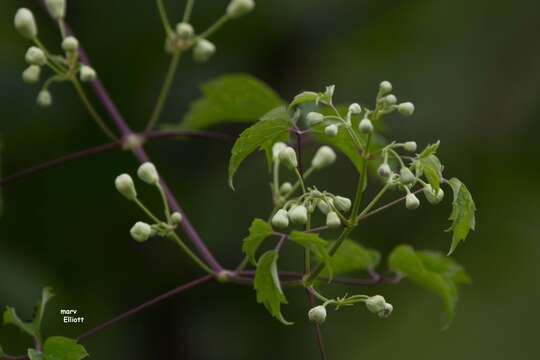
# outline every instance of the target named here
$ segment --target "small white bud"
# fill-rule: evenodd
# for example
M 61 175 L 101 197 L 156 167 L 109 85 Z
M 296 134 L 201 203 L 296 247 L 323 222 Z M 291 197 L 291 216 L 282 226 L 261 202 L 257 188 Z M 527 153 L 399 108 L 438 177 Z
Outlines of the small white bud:
M 372 132 L 374 128 L 372 123 L 368 118 L 364 118 L 360 121 L 359 126 L 359 130 L 364 133 L 370 133 Z
M 335 228 L 340 226 L 341 224 L 341 220 L 336 212 L 332 211 L 328 212 L 326 220 L 326 226 L 328 226 L 330 228 Z
M 412 141 L 407 141 L 409 142 L 404 143 L 403 147 L 405 151 L 411 152 L 415 152 L 417 150 L 417 146 L 416 142 Z
M 272 147 L 272 154 L 274 159 L 276 159 L 279 157 L 279 153 L 286 148 L 287 148 L 287 144 L 286 144 L 283 142 L 276 142 Z
M 297 159 L 296 152 L 292 147 L 288 146 L 286 148 L 281 151 L 280 150 L 279 157 L 280 161 L 282 161 L 287 167 L 292 168 L 296 168 L 298 165 Z
M 389 165 L 390 164 L 384 163 L 378 167 L 377 173 L 380 174 L 378 175 L 386 179 L 387 178 L 392 174 L 392 171 Z
M 384 297 L 380 295 L 374 295 L 376 296 L 369 297 L 366 301 L 365 303 L 368 310 L 374 314 L 378 314 L 382 311 L 384 311 L 386 302 Z
M 182 22 L 181 22 L 177 24 L 176 28 L 176 32 L 181 39 L 188 39 L 194 36 L 194 29 L 192 25 L 188 23 Z
M 46 6 L 48 11 L 53 18 L 59 20 L 57 19 L 62 19 L 65 17 L 66 9 L 66 1 L 64 0 L 45 0 Z
M 388 81 L 382 81 L 379 86 L 379 91 L 381 95 L 385 95 L 391 92 L 392 90 L 392 84 Z
M 317 207 L 323 214 L 327 214 L 332 210 L 331 205 L 332 207 L 334 203 L 332 198 L 331 200 L 330 198 L 325 201 L 326 200 L 321 200 L 317 203 Z M 328 205 L 329 202 L 331 206 Z
M 397 103 L 397 99 L 395 95 L 391 94 L 388 95 L 383 98 L 383 100 L 384 104 L 388 106 L 395 105 Z
M 147 183 L 147 184 L 154 185 L 158 184 L 159 180 L 159 176 L 157 171 L 153 163 L 149 162 L 145 162 L 138 168 L 137 173 L 138 177 L 143 181 Z
M 415 108 L 413 103 L 409 102 L 403 102 L 405 103 L 400 103 L 398 106 L 398 110 L 400 113 L 401 114 L 405 116 L 411 116 L 414 112 Z
M 46 57 L 44 52 L 39 48 L 34 46 L 31 46 L 27 51 L 25 55 L 25 59 L 28 64 L 33 65 L 41 66 L 45 65 L 46 61 Z
M 182 214 L 179 212 L 175 212 L 171 214 L 171 220 L 174 225 L 178 225 L 182 222 L 183 218 Z
M 307 209 L 306 207 L 302 205 L 298 205 L 291 209 L 288 214 L 291 221 L 296 224 L 305 224 L 307 221 L 308 217 L 307 213 Z
M 404 167 L 400 169 L 400 177 L 401 183 L 406 185 L 414 183 L 416 181 L 416 177 L 415 176 L 409 168 Z
M 309 126 L 314 126 L 320 123 L 324 120 L 324 115 L 320 113 L 316 112 L 309 112 L 306 116 L 306 120 Z
M 24 70 L 22 74 L 22 78 L 25 83 L 33 84 L 38 82 L 40 78 L 41 70 L 40 66 L 34 65 L 30 65 L 29 67 Z
M 337 124 L 332 124 L 325 127 L 324 131 L 327 136 L 333 137 L 337 135 L 339 130 L 339 128 Z
M 74 52 L 78 50 L 79 45 L 79 41 L 73 36 L 67 36 L 62 42 L 62 49 L 67 52 Z
M 250 12 L 254 9 L 256 3 L 252 0 L 231 0 L 231 1 L 228 6 L 226 11 L 227 15 L 233 18 L 239 17 L 244 15 Z
M 387 318 L 392 314 L 393 310 L 393 306 L 389 303 L 385 303 L 384 308 L 383 310 L 382 310 L 378 313 L 377 314 L 379 318 Z
M 87 65 L 81 65 L 79 72 L 81 81 L 85 82 L 89 82 L 95 80 L 97 76 L 97 75 L 94 69 Z
M 152 234 L 152 229 L 150 225 L 146 223 L 142 222 L 138 222 L 130 229 L 130 233 L 133 239 L 138 242 L 144 242 L 148 240 L 151 236 Z
M 360 105 L 358 103 L 354 103 L 350 105 L 348 110 L 349 110 L 350 113 L 355 114 L 360 114 L 362 110 Z
M 289 225 L 289 221 L 287 211 L 283 209 L 279 209 L 276 213 L 272 218 L 271 222 L 274 227 L 282 229 L 288 227 Z
M 430 184 L 427 184 L 423 189 L 424 196 L 425 196 L 429 203 L 434 205 L 439 203 L 443 200 L 444 196 L 444 192 L 440 187 L 436 193 Z
M 312 160 L 312 166 L 316 169 L 321 169 L 334 163 L 337 157 L 335 151 L 330 147 L 325 145 L 319 148 L 316 153 Z
M 38 105 L 42 106 L 43 107 L 48 107 L 52 105 L 52 97 L 51 93 L 47 90 L 43 90 L 38 93 L 37 101 Z
M 418 198 L 413 193 L 409 193 L 406 197 L 406 208 L 410 210 L 412 210 L 416 209 L 420 206 L 420 202 Z
M 25 8 L 21 8 L 17 10 L 14 19 L 14 25 L 16 29 L 24 38 L 29 39 L 33 39 L 37 36 L 38 30 L 37 32 L 37 27 L 33 13 L 29 9 Z
M 348 212 L 350 209 L 352 204 L 350 199 L 340 196 L 336 196 L 334 200 L 334 204 L 337 209 L 344 212 Z
M 120 174 L 115 180 L 115 186 L 118 191 L 129 200 L 133 200 L 137 198 L 137 194 L 133 180 L 130 175 L 126 174 Z
M 317 324 L 321 324 L 325 321 L 327 314 L 326 309 L 324 306 L 320 305 L 312 308 L 308 311 L 308 316 L 309 320 Z
M 193 57 L 196 62 L 205 62 L 209 60 L 216 51 L 216 48 L 214 44 L 206 39 L 199 39 L 195 45 L 193 52 Z
M 293 187 L 291 183 L 289 182 L 284 182 L 281 186 L 279 192 L 280 190 L 280 193 L 285 195 L 290 193 L 292 191 Z

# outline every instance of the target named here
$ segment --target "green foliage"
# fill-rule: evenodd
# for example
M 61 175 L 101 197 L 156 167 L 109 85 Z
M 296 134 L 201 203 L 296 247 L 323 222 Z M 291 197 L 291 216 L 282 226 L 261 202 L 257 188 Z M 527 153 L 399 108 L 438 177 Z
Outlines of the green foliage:
M 316 102 L 319 98 L 320 94 L 316 92 L 309 91 L 305 91 L 295 96 L 293 100 L 289 105 L 290 109 L 296 106 L 303 104 L 307 102 Z
M 284 102 L 269 86 L 257 79 L 247 74 L 229 74 L 211 80 L 202 86 L 203 97 L 192 103 L 188 112 L 183 119 L 181 125 L 183 128 L 198 129 L 229 121 L 230 122 L 253 122 L 272 109 L 282 105 Z
M 458 297 L 458 292 L 457 285 L 470 282 L 469 278 L 461 266 L 452 260 L 434 252 L 417 252 L 411 247 L 406 245 L 402 245 L 395 248 L 389 257 L 388 263 L 391 270 L 406 275 L 407 279 L 419 286 L 434 292 L 442 299 L 444 306 L 444 311 L 442 319 L 442 329 L 448 328 L 455 314 L 455 310 Z
M 36 333 L 34 323 L 30 322 L 23 322 L 17 314 L 16 311 L 13 307 L 7 307 L 3 315 L 3 319 L 4 325 L 11 325 L 15 326 L 25 333 L 31 336 L 35 336 Z
M 4 351 L 1 345 L 0 348 L 0 359 L 2 359 L 2 358 L 7 356 L 7 355 Z
M 39 334 L 43 317 L 46 306 L 49 301 L 54 295 L 53 291 L 51 287 L 45 287 L 42 291 L 42 297 L 41 301 L 37 304 L 34 322 L 34 326 L 36 330 L 37 333 Z
M 452 222 L 451 227 L 446 231 L 452 231 L 452 242 L 449 254 L 452 254 L 461 241 L 465 241 L 470 231 L 471 230 L 475 230 L 475 223 L 476 225 L 475 215 L 476 207 L 472 196 L 466 186 L 457 178 L 451 178 L 448 182 L 453 191 L 453 201 L 452 206 L 453 206 L 451 214 L 449 218 Z
M 277 262 L 279 255 L 274 249 L 263 254 L 259 260 L 259 264 L 257 268 L 254 280 L 254 286 L 257 296 L 257 302 L 263 304 L 273 317 L 277 318 L 281 322 L 286 325 L 292 325 L 292 323 L 285 320 L 281 312 L 281 304 L 287 304 L 287 301 L 281 287 L 277 269 Z
M 335 275 L 348 273 L 356 271 L 361 271 L 377 267 L 381 260 L 381 256 L 379 252 L 373 249 L 368 249 L 349 239 L 346 239 L 340 246 L 335 254 L 330 258 L 330 265 Z M 327 269 L 322 274 L 328 274 Z
M 436 191 L 440 188 L 440 184 L 442 180 L 442 174 L 443 168 L 440 161 L 435 154 L 437 152 L 440 142 L 427 146 L 417 157 L 413 162 L 412 166 L 416 169 L 419 176 L 423 174 L 426 178 L 434 190 Z
M 42 353 L 34 349 L 29 349 L 28 354 L 30 360 L 81 360 L 89 356 L 86 350 L 82 345 L 78 344 L 76 340 L 58 336 L 54 336 L 47 339 L 44 344 Z
M 242 249 L 252 264 L 256 264 L 255 254 L 257 250 L 263 241 L 273 233 L 272 226 L 266 222 L 260 219 L 254 219 L 249 229 L 249 235 L 243 240 L 243 244 Z
M 317 258 L 325 263 L 329 273 L 331 277 L 333 274 L 330 256 L 327 249 L 328 245 L 328 242 L 315 233 L 310 233 L 298 231 L 292 231 L 289 235 L 289 239 L 294 242 L 313 252 Z
M 3 197 L 2 192 L 2 187 L 0 187 L 0 218 L 2 217 L 4 209 Z M 2 157 L 1 159 L 2 153 L 2 144 L 0 141 L 0 180 L 2 177 Z
M 267 158 L 271 156 L 271 150 L 272 144 L 278 141 L 286 141 L 288 137 L 288 133 L 291 123 L 289 113 L 285 107 L 277 107 L 265 115 L 256 123 L 242 132 L 232 148 L 229 166 L 229 186 L 234 189 L 233 180 L 235 174 L 243 160 L 257 149 L 265 150 L 267 154 Z

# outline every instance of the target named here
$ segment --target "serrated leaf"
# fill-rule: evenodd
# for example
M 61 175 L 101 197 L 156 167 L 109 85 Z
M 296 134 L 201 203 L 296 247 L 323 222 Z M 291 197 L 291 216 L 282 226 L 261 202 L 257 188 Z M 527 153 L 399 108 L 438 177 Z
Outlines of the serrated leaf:
M 316 92 L 309 91 L 305 91 L 295 96 L 293 100 L 289 105 L 289 109 L 307 102 L 317 102 L 320 96 L 320 94 Z
M 346 239 L 340 246 L 335 254 L 331 257 L 330 262 L 332 268 L 335 275 L 348 273 L 356 271 L 361 271 L 377 267 L 380 262 L 381 256 L 379 252 L 372 249 L 368 249 L 349 239 Z M 322 274 L 328 274 L 325 269 Z M 328 245 L 331 246 L 332 242 Z
M 256 123 L 242 132 L 232 148 L 229 166 L 229 185 L 234 190 L 233 179 L 235 174 L 243 160 L 255 150 L 260 149 L 270 152 L 273 144 L 278 141 L 286 141 L 288 137 L 288 133 L 291 123 L 289 113 L 285 107 L 279 107 L 272 110 L 264 116 Z
M 64 337 L 59 336 L 55 336 L 47 339 L 44 344 L 43 349 L 43 353 L 47 356 L 53 359 L 58 360 L 81 360 L 85 358 L 89 355 L 86 350 L 82 345 L 78 344 L 76 340 L 71 339 Z
M 225 122 L 253 122 L 272 109 L 285 103 L 270 87 L 261 81 L 250 75 L 244 74 L 228 74 L 209 81 L 202 86 L 203 97 L 190 104 L 189 110 L 182 120 L 181 127 L 192 129 L 198 129 Z
M 471 279 L 463 267 L 453 259 L 438 252 L 432 251 L 417 251 L 416 254 L 422 261 L 427 270 L 435 272 L 452 279 L 457 285 L 464 284 L 471 284 Z
M 268 223 L 260 219 L 254 219 L 249 229 L 249 235 L 243 240 L 243 244 L 242 249 L 252 264 L 256 265 L 255 253 L 263 241 L 268 237 L 273 234 L 272 226 Z
M 333 271 L 331 263 L 331 259 L 327 250 L 328 246 L 328 242 L 315 233 L 309 233 L 298 231 L 292 231 L 289 235 L 289 239 L 303 247 L 312 251 L 318 259 L 326 264 L 326 268 L 331 278 L 333 275 Z
M 451 178 L 448 182 L 453 191 L 453 196 L 452 211 L 449 220 L 453 221 L 448 231 L 452 231 L 452 242 L 448 255 L 452 254 L 461 241 L 465 241 L 470 231 L 471 230 L 475 230 L 476 221 L 475 217 L 476 207 L 472 196 L 466 186 L 457 178 Z
M 436 143 L 428 145 L 419 155 L 418 153 L 417 159 L 427 158 L 428 157 L 432 155 L 435 155 L 440 145 L 440 141 L 437 141 Z
M 270 314 L 281 322 L 286 325 L 292 325 L 292 323 L 285 320 L 281 312 L 281 304 L 287 304 L 286 298 L 282 290 L 278 274 L 277 268 L 278 252 L 271 250 L 264 253 L 259 260 L 259 263 L 255 274 L 254 283 L 254 287 L 256 291 L 257 298 L 257 302 L 263 304 Z
M 30 322 L 25 322 L 21 320 L 17 314 L 15 309 L 12 307 L 6 307 L 6 310 L 4 311 L 3 318 L 4 325 L 8 325 L 10 324 L 15 326 L 25 333 L 31 336 L 35 336 L 35 331 L 34 324 Z
M 411 247 L 406 245 L 402 245 L 395 248 L 389 257 L 388 263 L 391 270 L 406 275 L 407 279 L 419 286 L 434 292 L 442 299 L 444 306 L 444 311 L 442 319 L 442 329 L 448 328 L 454 318 L 458 295 L 457 286 L 460 282 L 456 280 L 456 272 L 449 271 L 450 263 L 441 260 L 441 256 L 434 256 L 429 252 L 418 253 Z
M 46 306 L 49 301 L 54 295 L 53 291 L 51 287 L 45 287 L 42 291 L 42 296 L 41 301 L 37 304 L 36 309 L 34 323 L 34 327 L 36 331 L 38 334 L 40 333 L 41 325 L 44 313 Z
M 442 179 L 442 172 L 443 168 L 441 164 L 439 159 L 434 155 L 429 155 L 429 156 L 418 159 L 420 160 L 415 160 L 414 165 L 418 168 L 419 172 L 425 176 L 429 183 L 435 191 L 439 190 Z

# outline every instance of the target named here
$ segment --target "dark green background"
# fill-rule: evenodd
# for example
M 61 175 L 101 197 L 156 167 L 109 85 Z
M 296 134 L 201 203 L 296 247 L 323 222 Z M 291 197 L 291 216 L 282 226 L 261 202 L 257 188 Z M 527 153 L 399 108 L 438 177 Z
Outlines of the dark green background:
M 204 67 L 185 58 L 164 115 L 165 122 L 179 122 L 189 102 L 198 96 L 198 84 L 222 73 L 247 72 L 265 80 L 287 99 L 303 89 L 318 89 L 336 83 L 338 101 L 372 102 L 378 83 L 384 79 L 392 81 L 399 99 L 414 101 L 417 110 L 413 118 L 390 117 L 389 136 L 401 140 L 416 139 L 421 146 L 440 138 L 446 174 L 459 176 L 474 194 L 478 209 L 478 228 L 454 255 L 467 268 L 475 283 L 463 288 L 454 325 L 445 333 L 438 332 L 440 305 L 436 297 L 407 283 L 357 291 L 384 294 L 396 306 L 394 315 L 383 322 L 360 308 L 331 313 L 323 328 L 330 359 L 538 359 L 540 240 L 538 236 L 539 197 L 538 134 L 540 59 L 538 1 L 358 1 L 258 1 L 256 13 L 229 24 L 213 38 L 218 48 L 217 55 Z M 142 215 L 115 192 L 112 181 L 119 172 L 135 170 L 137 163 L 130 154 L 118 152 L 86 159 L 19 181 L 4 189 L 5 214 L 0 223 L 0 305 L 14 305 L 28 318 L 43 285 L 52 285 L 58 294 L 48 312 L 46 334 L 72 336 L 201 274 L 173 245 L 161 240 L 140 245 L 129 239 L 128 228 Z M 84 341 L 94 359 L 317 359 L 313 328 L 305 321 L 306 301 L 301 290 L 292 290 L 283 313 L 297 325 L 286 328 L 269 317 L 248 287 L 212 284 L 183 294 Z M 0 133 L 3 139 L 3 174 L 10 174 L 35 164 L 105 141 L 67 85 L 53 87 L 55 105 L 46 111 L 35 106 L 36 89 L 21 82 L 26 44 L 12 29 L 12 17 L 18 5 L 34 8 L 43 40 L 53 48 L 59 43 L 58 34 L 43 12 L 31 1 L 0 1 Z M 229 145 L 194 142 L 166 142 L 148 145 L 149 152 L 204 239 L 222 263 L 232 267 L 240 260 L 240 243 L 253 216 L 265 216 L 270 206 L 262 155 L 254 156 L 239 170 L 235 194 L 226 185 Z M 116 1 L 69 1 L 69 19 L 122 113 L 137 130 L 145 124 L 168 62 L 163 53 L 163 35 L 153 1 Z M 369 221 L 355 234 L 363 243 L 387 253 L 394 245 L 408 241 L 416 247 L 446 251 L 451 237 L 446 232 L 449 201 L 436 208 L 425 205 L 412 213 L 399 206 Z M 352 192 L 355 180 L 353 169 L 342 155 L 334 169 L 313 179 L 335 192 Z M 200 30 L 222 13 L 228 1 L 199 0 L 195 6 L 194 25 Z M 0 342 L 9 353 L 20 354 L 30 344 L 15 328 L 0 328 Z M 59 308 L 77 308 L 88 319 L 84 325 L 67 327 L 60 323 Z M 180 18 L 183 1 L 166 1 L 171 13 Z M 143 196 L 158 207 L 157 196 L 148 190 Z M 234 126 L 222 130 L 236 133 L 242 128 Z

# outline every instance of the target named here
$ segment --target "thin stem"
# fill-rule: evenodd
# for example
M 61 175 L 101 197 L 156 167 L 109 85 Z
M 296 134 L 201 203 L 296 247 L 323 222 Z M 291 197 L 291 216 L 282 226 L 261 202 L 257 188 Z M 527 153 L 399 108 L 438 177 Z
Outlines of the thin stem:
M 317 343 L 321 359 L 322 360 L 327 360 L 327 357 L 325 348 L 321 329 L 319 324 L 315 324 L 316 338 Z M 313 294 L 311 293 L 306 289 L 308 300 L 310 307 L 314 307 L 315 305 L 315 300 Z
M 278 252 L 280 251 L 282 247 L 286 240 L 287 240 L 288 236 L 284 234 L 284 235 L 281 236 L 275 248 L 275 251 Z
M 363 220 L 382 211 L 391 207 L 398 204 L 406 199 L 406 196 L 403 196 L 376 209 L 372 211 L 362 215 L 362 214 L 359 215 L 358 220 L 359 221 Z M 420 188 L 411 193 L 416 194 L 417 194 L 424 190 Z
M 194 0 L 187 0 L 183 16 L 183 20 L 181 20 L 185 23 L 189 23 L 193 9 L 194 5 Z
M 227 14 L 225 14 L 222 16 L 213 24 L 206 30 L 197 37 L 199 38 L 207 38 L 209 37 L 226 23 L 230 18 Z
M 356 217 L 357 221 L 362 218 L 362 216 L 368 213 L 378 202 L 382 196 L 383 196 L 390 186 L 390 184 L 386 183 L 382 189 L 377 194 L 368 205 L 364 208 L 360 214 Z
M 180 238 L 174 231 L 170 235 L 171 237 L 194 262 L 205 271 L 209 274 L 214 275 L 215 275 L 215 272 L 211 269 L 192 251 Z
M 184 137 L 193 138 L 199 138 L 207 140 L 215 140 L 223 142 L 230 143 L 234 141 L 233 137 L 229 135 L 216 132 L 207 131 L 187 130 L 179 129 L 181 130 L 160 130 L 147 132 L 140 135 L 149 140 L 168 138 Z
M 168 223 L 170 224 L 171 222 L 171 215 L 169 205 L 164 191 L 161 185 L 158 183 L 157 187 L 159 191 L 163 201 L 165 218 L 166 218 Z
M 168 18 L 167 14 L 166 9 L 163 3 L 163 0 L 156 0 L 156 4 L 158 8 L 159 13 L 162 24 L 167 35 L 169 35 L 173 32 L 172 27 Z
M 302 191 L 305 195 L 306 191 L 306 188 L 304 183 L 303 178 L 298 168 L 294 168 L 294 171 L 298 178 L 298 180 L 302 189 Z
M 176 72 L 177 72 L 179 61 L 181 57 L 181 51 L 175 51 L 171 59 L 167 73 L 158 97 L 158 99 L 151 116 L 146 127 L 146 132 L 152 129 L 159 119 L 173 83 Z
M 157 224 L 161 224 L 161 220 L 150 211 L 138 198 L 135 198 L 133 201 L 137 204 L 144 213 Z
M 84 105 L 96 123 L 106 135 L 114 141 L 118 141 L 116 136 L 105 123 L 91 103 L 84 91 L 81 85 L 77 79 L 73 79 L 72 82 L 76 90 Z

